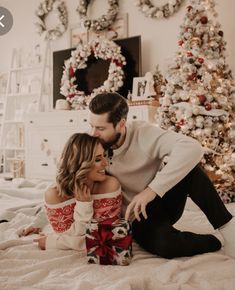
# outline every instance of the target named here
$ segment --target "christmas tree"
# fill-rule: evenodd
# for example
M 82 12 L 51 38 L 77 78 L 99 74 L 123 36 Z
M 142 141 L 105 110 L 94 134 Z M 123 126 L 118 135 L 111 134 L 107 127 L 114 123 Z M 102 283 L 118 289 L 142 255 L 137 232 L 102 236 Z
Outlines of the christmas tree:
M 231 128 L 234 121 L 233 106 L 232 99 L 235 93 L 231 71 L 226 63 L 225 52 L 225 48 L 226 44 L 221 26 L 216 19 L 215 5 L 213 0 L 192 0 L 186 9 L 186 13 L 183 24 L 180 28 L 180 33 L 178 45 L 178 50 L 175 59 L 174 64 L 169 66 L 166 77 L 166 84 L 163 89 L 165 94 L 160 100 L 159 119 L 159 123 L 161 127 L 183 133 L 196 139 L 201 143 L 204 148 L 205 153 L 201 161 L 202 165 L 213 178 L 214 184 L 226 203 L 235 200 L 234 189 L 234 179 L 235 159 L 234 146 L 232 143 L 232 132 Z

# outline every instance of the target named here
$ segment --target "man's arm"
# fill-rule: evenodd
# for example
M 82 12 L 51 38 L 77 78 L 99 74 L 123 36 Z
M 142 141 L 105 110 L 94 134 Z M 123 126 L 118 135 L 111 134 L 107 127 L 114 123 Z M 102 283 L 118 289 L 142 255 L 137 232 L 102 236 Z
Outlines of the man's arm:
M 203 150 L 199 142 L 192 138 L 172 131 L 165 131 L 159 128 L 149 126 L 143 134 L 147 136 L 141 136 L 141 144 L 149 158 L 156 158 L 156 160 L 163 160 L 166 156 L 168 159 L 167 164 L 159 171 L 157 171 L 151 182 L 147 185 L 145 189 L 135 196 L 127 208 L 125 216 L 127 220 L 133 210 L 137 220 L 141 220 L 139 214 L 142 213 L 145 219 L 147 218 L 146 209 L 146 205 L 158 195 L 161 197 L 187 175 L 200 161 L 203 155 Z
M 200 161 L 202 157 L 204 152 L 202 147 L 198 141 L 190 137 L 183 135 L 180 133 L 176 133 L 170 130 L 166 131 L 159 128 L 155 129 L 158 135 L 155 139 L 154 134 L 154 128 L 150 127 L 148 132 L 146 132 L 145 140 L 141 140 L 141 145 L 150 159 L 163 160 L 167 156 L 167 162 L 165 166 L 160 170 L 156 172 L 154 177 L 151 182 L 147 185 L 156 193 L 161 197 L 168 191 L 173 187 L 187 175 Z
M 146 206 L 146 205 L 154 199 L 157 195 L 151 188 L 147 187 L 145 190 L 136 195 L 128 206 L 126 210 L 125 217 L 126 220 L 129 220 L 130 215 L 132 211 L 133 211 L 136 218 L 139 222 L 141 220 L 139 215 L 141 212 L 145 219 L 147 219 Z

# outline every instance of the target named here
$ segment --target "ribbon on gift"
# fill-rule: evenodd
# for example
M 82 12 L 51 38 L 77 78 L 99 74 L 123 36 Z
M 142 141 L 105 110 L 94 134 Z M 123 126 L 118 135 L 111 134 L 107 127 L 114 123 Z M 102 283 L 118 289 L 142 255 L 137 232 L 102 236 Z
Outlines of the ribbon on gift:
M 94 252 L 95 254 L 96 255 L 100 257 L 100 263 L 103 264 L 112 264 L 113 258 L 117 254 L 113 248 L 113 246 L 116 247 L 123 249 L 128 249 L 128 248 L 131 244 L 132 240 L 132 236 L 128 235 L 122 238 L 113 240 L 113 238 L 112 240 L 113 234 L 111 230 L 111 225 L 99 225 L 98 230 L 96 230 L 92 231 L 92 238 L 86 237 L 86 245 L 88 252 L 91 248 L 95 248 Z

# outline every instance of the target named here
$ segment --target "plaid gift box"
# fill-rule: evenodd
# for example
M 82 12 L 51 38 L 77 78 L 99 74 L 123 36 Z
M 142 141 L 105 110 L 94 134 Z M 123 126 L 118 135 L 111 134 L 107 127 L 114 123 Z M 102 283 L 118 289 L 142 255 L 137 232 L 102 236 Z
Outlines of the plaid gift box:
M 86 234 L 86 245 L 87 251 L 88 263 L 93 263 L 105 265 L 129 265 L 132 257 L 132 241 L 131 226 L 129 222 L 124 219 L 120 219 L 112 223 L 104 222 L 100 223 L 95 220 L 91 220 L 87 225 Z

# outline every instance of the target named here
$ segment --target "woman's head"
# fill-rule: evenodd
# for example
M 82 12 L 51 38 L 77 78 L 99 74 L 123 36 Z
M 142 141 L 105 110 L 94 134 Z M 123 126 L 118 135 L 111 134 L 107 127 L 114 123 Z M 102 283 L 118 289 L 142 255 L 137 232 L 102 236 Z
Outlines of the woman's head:
M 86 183 L 90 181 L 101 181 L 105 179 L 105 167 L 107 166 L 107 162 L 104 154 L 104 150 L 98 138 L 97 137 L 93 137 L 85 133 L 74 133 L 69 139 L 66 144 L 62 153 L 57 176 L 56 180 L 61 195 L 74 196 L 75 183 L 79 191 L 81 190 L 81 186 Z

